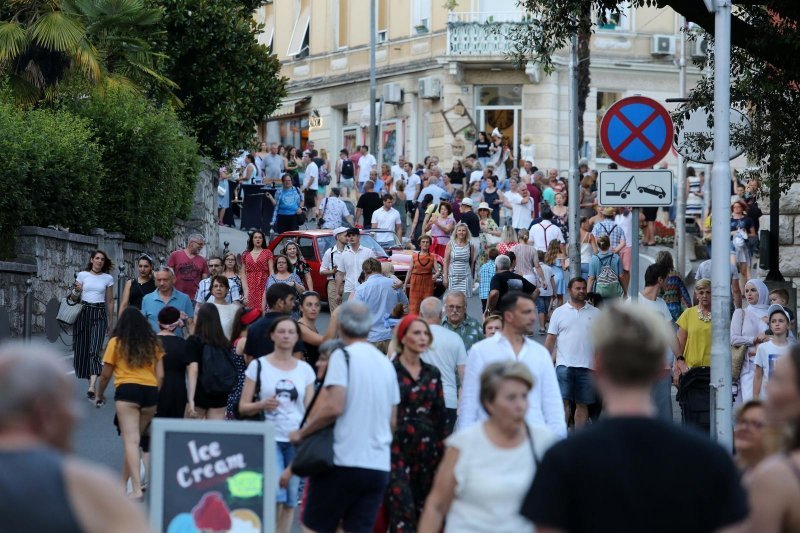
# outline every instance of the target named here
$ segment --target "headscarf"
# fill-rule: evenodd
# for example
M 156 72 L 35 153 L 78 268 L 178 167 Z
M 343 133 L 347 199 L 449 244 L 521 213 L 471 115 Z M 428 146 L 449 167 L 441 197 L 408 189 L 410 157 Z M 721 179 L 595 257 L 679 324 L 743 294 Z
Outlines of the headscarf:
M 748 312 L 752 313 L 760 319 L 767 316 L 769 308 L 769 290 L 763 281 L 754 278 L 747 281 L 745 286 L 750 285 L 754 287 L 758 292 L 759 297 L 756 304 L 749 304 L 746 308 Z
M 402 319 L 397 326 L 397 339 L 398 343 L 402 343 L 407 331 L 413 321 L 420 319 L 418 315 L 413 314 L 409 314 Z

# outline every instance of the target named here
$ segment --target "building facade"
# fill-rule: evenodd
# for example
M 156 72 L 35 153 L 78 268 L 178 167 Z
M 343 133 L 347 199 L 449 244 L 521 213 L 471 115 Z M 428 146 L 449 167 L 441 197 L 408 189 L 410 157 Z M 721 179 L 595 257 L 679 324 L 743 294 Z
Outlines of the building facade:
M 513 0 L 458 0 L 451 9 L 433 0 L 374 0 L 377 5 L 377 116 L 379 146 L 370 148 L 380 162 L 394 162 L 400 154 L 416 164 L 429 154 L 438 156 L 447 171 L 452 162 L 474 152 L 473 143 L 478 132 L 499 129 L 510 141 L 516 161 L 533 148 L 537 167 L 568 167 L 569 77 L 566 52 L 555 57 L 556 71 L 547 76 L 536 63 L 517 69 L 505 55 L 509 47 L 503 33 L 504 26 L 525 23 L 525 14 Z M 289 79 L 287 98 L 259 130 L 261 139 L 301 147 L 310 139 L 334 157 L 339 149 L 369 143 L 369 22 L 370 0 L 276 0 L 261 7 L 254 17 L 265 26 L 259 40 L 272 46 L 282 63 L 282 74 Z M 628 8 L 606 25 L 598 28 L 591 42 L 591 89 L 584 118 L 585 140 L 582 153 L 601 169 L 608 163 L 599 141 L 598 124 L 606 108 L 620 98 L 640 93 L 660 101 L 678 96 L 679 15 L 668 9 Z M 701 52 L 702 43 L 688 43 L 686 63 Z M 689 88 L 701 73 L 689 66 Z

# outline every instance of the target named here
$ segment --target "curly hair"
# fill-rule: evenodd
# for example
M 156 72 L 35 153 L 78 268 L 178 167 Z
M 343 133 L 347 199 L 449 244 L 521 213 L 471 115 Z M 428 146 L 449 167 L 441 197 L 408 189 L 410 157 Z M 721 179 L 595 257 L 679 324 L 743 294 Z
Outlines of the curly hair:
M 156 359 L 156 353 L 161 349 L 160 344 L 148 321 L 140 311 L 133 307 L 129 307 L 124 310 L 117 323 L 112 334 L 117 340 L 119 352 L 121 356 L 131 368 L 142 368 L 152 365 Z

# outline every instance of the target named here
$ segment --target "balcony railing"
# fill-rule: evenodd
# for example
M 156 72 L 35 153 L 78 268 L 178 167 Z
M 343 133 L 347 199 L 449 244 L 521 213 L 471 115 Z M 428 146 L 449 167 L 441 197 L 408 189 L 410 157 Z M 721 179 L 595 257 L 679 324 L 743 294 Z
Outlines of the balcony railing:
M 448 54 L 460 56 L 505 56 L 510 48 L 508 34 L 512 27 L 526 23 L 528 19 L 523 11 L 509 12 L 490 13 L 484 12 L 450 12 L 448 20 Z

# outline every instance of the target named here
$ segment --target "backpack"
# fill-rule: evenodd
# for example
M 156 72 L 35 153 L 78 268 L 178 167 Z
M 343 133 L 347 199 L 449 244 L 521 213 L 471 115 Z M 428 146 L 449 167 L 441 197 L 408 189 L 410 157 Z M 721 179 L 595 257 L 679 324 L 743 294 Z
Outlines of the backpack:
M 340 174 L 347 179 L 354 177 L 355 168 L 353 163 L 350 159 L 346 159 L 342 161 Z
M 219 347 L 208 344 L 204 344 L 203 348 L 201 365 L 202 371 L 200 375 L 200 382 L 205 391 L 214 394 L 228 394 L 234 389 L 237 382 L 237 371 L 229 351 L 224 348 Z
M 320 187 L 324 187 L 330 184 L 330 175 L 326 164 L 319 168 L 318 185 Z
M 611 265 L 615 254 L 611 254 L 603 258 L 598 257 L 601 266 L 595 286 L 595 291 L 605 298 L 613 298 L 621 296 L 623 292 L 618 275 Z

